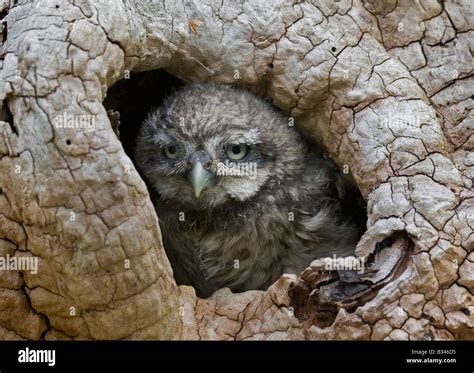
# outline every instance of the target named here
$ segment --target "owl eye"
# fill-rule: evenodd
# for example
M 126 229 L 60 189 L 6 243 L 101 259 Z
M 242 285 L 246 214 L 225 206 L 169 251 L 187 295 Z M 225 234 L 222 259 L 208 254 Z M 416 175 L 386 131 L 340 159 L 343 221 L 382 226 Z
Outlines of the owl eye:
M 248 146 L 245 144 L 242 143 L 238 144 L 227 144 L 226 149 L 226 153 L 229 159 L 234 160 L 240 160 L 244 158 L 247 155 L 248 151 Z
M 175 145 L 171 145 L 164 148 L 163 152 L 166 157 L 170 159 L 174 159 L 178 156 L 178 152 L 176 147 Z

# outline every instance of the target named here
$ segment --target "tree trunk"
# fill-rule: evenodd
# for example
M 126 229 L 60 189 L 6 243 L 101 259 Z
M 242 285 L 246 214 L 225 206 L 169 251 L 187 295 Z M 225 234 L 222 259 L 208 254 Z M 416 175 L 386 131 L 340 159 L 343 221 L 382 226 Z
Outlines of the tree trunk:
M 198 0 L 184 3 L 172 1 L 0 0 L 0 48 L 0 256 L 39 258 L 38 272 L 0 270 L 0 339 L 474 339 L 474 196 L 471 185 L 474 177 L 473 146 L 473 6 L 471 0 L 413 2 L 409 0 L 233 1 Z M 103 104 L 108 88 L 131 73 L 161 68 L 180 79 L 238 85 L 268 97 L 294 120 L 305 135 L 318 139 L 344 170 L 348 170 L 368 203 L 367 230 L 357 246 L 357 255 L 367 260 L 365 272 L 325 271 L 325 260 L 317 260 L 298 277 L 285 275 L 268 290 L 234 294 L 222 288 L 208 300 L 197 298 L 192 287 L 176 285 L 162 245 L 157 217 L 145 185 L 114 132 Z M 83 119 L 89 126 L 69 125 L 69 118 Z

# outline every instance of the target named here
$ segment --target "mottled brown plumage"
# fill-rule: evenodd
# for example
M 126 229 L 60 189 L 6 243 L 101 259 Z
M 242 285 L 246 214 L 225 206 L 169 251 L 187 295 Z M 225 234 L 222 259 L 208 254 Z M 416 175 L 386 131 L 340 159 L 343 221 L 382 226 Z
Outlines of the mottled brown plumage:
M 283 273 L 300 273 L 313 259 L 324 256 L 347 255 L 353 252 L 358 235 L 356 227 L 346 216 L 341 202 L 344 192 L 344 185 L 337 168 L 316 149 L 309 146 L 294 127 L 288 126 L 287 118 L 267 103 L 248 92 L 234 88 L 209 84 L 194 84 L 181 89 L 166 100 L 162 106 L 151 112 L 141 127 L 135 154 L 137 164 L 148 183 L 158 195 L 155 202 L 167 252 L 179 283 L 193 285 L 200 296 L 208 296 L 218 288 L 229 287 L 235 291 L 266 288 Z

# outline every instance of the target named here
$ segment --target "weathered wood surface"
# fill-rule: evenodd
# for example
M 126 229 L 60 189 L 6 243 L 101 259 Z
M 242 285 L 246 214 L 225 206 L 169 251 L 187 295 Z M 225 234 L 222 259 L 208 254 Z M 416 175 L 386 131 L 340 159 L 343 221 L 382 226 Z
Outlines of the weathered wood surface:
M 38 273 L 0 271 L 0 339 L 474 339 L 474 201 L 472 182 L 474 174 L 473 141 L 473 3 L 468 0 L 406 0 L 236 1 L 206 0 L 191 2 L 174 1 L 0 0 L 1 32 L 0 75 L 0 255 L 40 257 Z M 236 295 L 223 288 L 208 300 L 197 299 L 191 287 L 177 287 L 161 244 L 158 222 L 144 183 L 118 141 L 102 104 L 108 88 L 128 72 L 161 69 L 189 81 L 212 80 L 219 83 L 238 84 L 266 96 L 296 120 L 303 132 L 322 141 L 333 158 L 350 172 L 368 202 L 368 228 L 356 251 L 372 265 L 367 273 L 321 272 L 324 263 L 317 261 L 300 276 L 283 276 L 268 292 L 254 291 Z M 65 115 L 93 117 L 93 128 L 61 128 L 58 118 Z

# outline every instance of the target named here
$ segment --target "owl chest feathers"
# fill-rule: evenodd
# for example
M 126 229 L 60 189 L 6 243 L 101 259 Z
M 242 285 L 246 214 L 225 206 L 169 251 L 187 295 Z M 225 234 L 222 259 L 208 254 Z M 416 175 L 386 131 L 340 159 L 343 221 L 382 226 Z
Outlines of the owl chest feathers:
M 197 224 L 193 227 L 183 227 L 177 231 L 175 226 L 171 235 L 166 233 L 166 225 L 162 226 L 163 235 L 167 237 L 167 251 L 174 251 L 180 262 L 172 267 L 182 266 L 185 272 L 191 277 L 189 282 L 195 285 L 205 279 L 214 288 L 229 287 L 235 291 L 243 291 L 249 289 L 262 289 L 267 287 L 281 275 L 284 265 L 288 261 L 285 257 L 291 249 L 284 246 L 282 239 L 290 228 L 289 223 L 283 216 L 262 217 L 259 222 L 253 217 L 241 215 L 223 229 L 215 227 Z M 300 260 L 296 254 L 295 259 Z M 199 268 L 199 272 L 195 269 Z
M 275 206 L 275 208 L 258 214 L 251 212 L 237 214 L 231 218 L 227 216 L 214 216 L 212 225 L 204 216 L 195 220 L 191 217 L 185 222 L 178 223 L 171 221 L 169 214 L 163 214 L 162 224 L 163 236 L 166 237 L 165 246 L 174 267 L 183 269 L 174 272 L 178 282 L 195 286 L 199 293 L 205 294 L 223 287 L 228 287 L 235 291 L 244 291 L 250 289 L 265 289 L 275 281 L 284 273 L 298 274 L 308 266 L 313 259 L 331 253 L 334 246 L 327 246 L 327 242 L 334 242 L 335 237 L 326 237 L 328 232 L 345 236 L 336 222 L 331 220 L 332 212 L 329 208 L 323 208 L 316 214 L 306 212 L 300 208 L 291 210 Z M 178 278 L 183 275 L 188 278 Z

